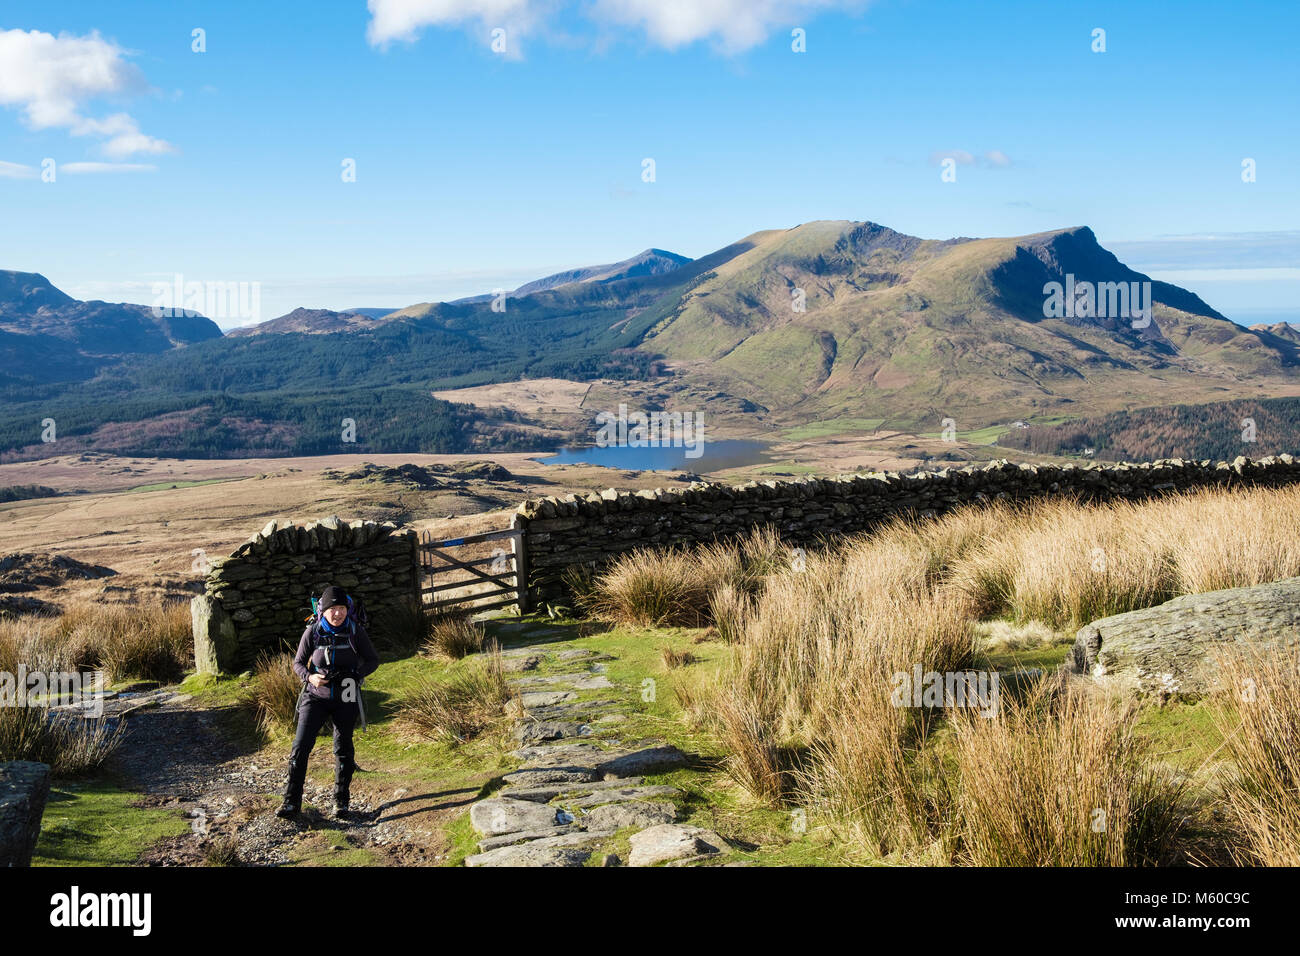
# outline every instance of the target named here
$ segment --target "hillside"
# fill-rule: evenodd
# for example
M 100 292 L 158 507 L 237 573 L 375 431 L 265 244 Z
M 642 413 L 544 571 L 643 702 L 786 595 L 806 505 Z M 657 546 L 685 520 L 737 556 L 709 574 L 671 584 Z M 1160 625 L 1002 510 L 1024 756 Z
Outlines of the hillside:
M 1197 405 L 1178 405 L 1139 409 L 1077 419 L 1062 423 L 1011 430 L 998 439 L 999 445 L 1047 455 L 1073 455 L 1092 448 L 1094 458 L 1116 461 L 1136 461 L 1175 457 L 1199 460 L 1231 460 L 1240 455 L 1255 458 L 1284 453 L 1300 454 L 1300 398 L 1287 397 L 1267 399 L 1245 399 Z
M 373 326 L 375 318 L 362 314 L 318 309 L 297 308 L 289 313 L 254 325 L 231 329 L 226 335 L 235 337 L 257 335 L 290 333 L 319 334 L 359 330 Z
M 159 353 L 221 337 L 221 332 L 214 322 L 192 311 L 172 316 L 157 316 L 150 306 L 75 300 L 53 286 L 42 274 L 0 270 L 0 384 L 39 384 L 89 379 L 95 371 L 125 356 Z
M 1283 329 L 1243 329 L 1186 289 L 1151 280 L 1150 322 L 1136 323 L 1105 308 L 1054 313 L 1045 307 L 1049 284 L 1150 282 L 1103 248 L 1086 226 L 1011 238 L 923 240 L 871 223 L 836 221 L 759 232 L 694 261 L 653 249 L 631 259 L 541 278 L 493 312 L 490 297 L 409 306 L 380 316 L 304 309 L 223 338 L 206 318 L 155 320 L 147 307 L 73 302 L 38 276 L 7 273 L 7 312 L 0 312 L 0 357 L 10 357 L 5 409 L 0 414 L 0 451 L 40 456 L 30 423 L 54 415 L 63 434 L 83 436 L 91 448 L 141 454 L 291 454 L 333 448 L 348 408 L 384 408 L 367 451 L 466 451 L 466 438 L 453 436 L 474 421 L 472 447 L 524 447 L 537 423 L 526 408 L 507 415 L 434 406 L 429 415 L 398 421 L 430 401 L 430 390 L 455 402 L 454 389 L 537 379 L 606 382 L 596 400 L 709 411 L 715 436 L 731 431 L 761 437 L 776 429 L 834 420 L 871 420 L 901 431 L 936 434 L 947 417 L 965 434 L 1020 418 L 1034 422 L 1145 407 L 1300 393 L 1300 344 Z M 62 379 L 22 379 L 43 355 Z M 125 346 L 134 351 L 106 356 L 92 349 Z
M 689 258 L 663 250 L 650 248 L 633 257 L 614 263 L 577 268 L 553 274 L 524 284 L 509 293 L 511 297 L 517 298 L 575 283 L 596 282 L 610 282 L 626 278 L 660 275 L 674 270 L 690 262 Z M 458 303 L 488 302 L 493 298 L 490 294 L 462 298 L 454 301 Z
M 998 418 L 1067 413 L 1074 404 L 1110 409 L 1140 396 L 1144 404 L 1256 391 L 1263 383 L 1299 383 L 1295 342 L 1235 325 L 1190 292 L 1162 282 L 1152 282 L 1152 322 L 1141 331 L 1113 318 L 1044 318 L 1044 285 L 1050 281 L 1143 282 L 1149 278 L 1128 268 L 1100 246 L 1086 227 L 1007 239 L 920 240 L 871 223 L 813 222 L 788 230 L 754 234 L 746 240 L 750 248 L 726 262 L 692 289 L 647 336 L 641 347 L 679 364 L 680 373 L 777 410 L 789 421 L 855 414 L 917 423 L 949 416 L 976 426 Z M 805 290 L 806 312 L 791 308 L 795 289 Z

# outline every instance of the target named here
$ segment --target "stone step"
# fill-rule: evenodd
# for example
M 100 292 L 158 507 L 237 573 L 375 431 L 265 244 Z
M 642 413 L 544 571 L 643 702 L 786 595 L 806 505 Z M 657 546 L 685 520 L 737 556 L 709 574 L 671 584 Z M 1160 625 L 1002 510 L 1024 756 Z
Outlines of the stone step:
M 486 852 L 499 847 L 581 831 L 583 827 L 576 823 L 560 825 L 536 830 L 512 832 L 491 837 L 478 841 L 479 852 Z
M 520 695 L 520 700 L 523 707 L 528 709 L 553 706 L 575 700 L 578 694 L 573 691 L 544 691 L 540 692 L 525 692 Z
M 677 819 L 677 810 L 674 804 L 667 802 L 628 801 L 630 802 L 604 804 L 591 810 L 581 818 L 581 823 L 590 829 L 616 831 L 632 827 L 643 829 L 662 824 L 671 824 Z
M 537 768 L 526 768 L 504 775 L 503 779 L 506 784 L 527 787 L 556 783 L 577 784 L 597 781 L 601 778 L 593 769 L 582 767 L 541 767 Z
M 549 828 L 560 824 L 556 808 L 531 801 L 517 800 L 507 798 L 493 797 L 475 803 L 470 810 L 471 824 L 477 832 L 489 837 L 510 833 Z
M 610 781 L 598 781 L 577 785 L 559 783 L 529 787 L 513 787 L 500 791 L 497 795 L 514 799 L 531 800 L 544 803 L 562 795 L 580 796 L 608 789 L 620 788 L 627 789 L 641 782 L 641 778 L 627 778 Z
M 569 809 L 581 809 L 615 803 L 637 802 L 656 797 L 677 797 L 682 793 L 678 788 L 667 785 L 650 785 L 646 786 L 630 786 L 612 787 L 577 797 L 560 797 L 559 804 Z M 612 783 L 624 783 L 627 781 L 608 781 Z M 641 778 L 631 778 L 637 780 Z
M 515 739 L 524 744 L 529 744 L 547 741 L 588 736 L 594 732 L 590 725 L 574 721 L 533 721 L 523 723 L 517 726 L 514 732 Z

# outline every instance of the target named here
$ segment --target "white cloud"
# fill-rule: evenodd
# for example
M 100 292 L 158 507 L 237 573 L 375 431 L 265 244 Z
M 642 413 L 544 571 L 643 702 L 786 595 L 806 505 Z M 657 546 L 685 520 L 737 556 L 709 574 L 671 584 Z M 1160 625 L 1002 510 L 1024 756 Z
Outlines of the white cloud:
M 123 112 L 98 119 L 84 114 L 87 102 L 98 97 L 127 95 L 148 90 L 142 73 L 125 59 L 126 51 L 94 32 L 82 37 L 16 30 L 0 30 L 0 105 L 21 110 L 28 126 L 35 130 L 65 129 L 74 136 L 94 136 L 103 139 L 102 152 L 111 158 L 123 158 L 139 153 L 164 153 L 174 150 L 167 142 L 141 133 L 135 120 Z
M 0 161 L 0 178 L 31 178 L 35 176 L 35 168 L 26 165 L 13 163 L 4 161 Z
M 655 44 L 671 49 L 708 39 L 726 53 L 738 53 L 760 44 L 775 30 L 787 31 L 806 24 L 801 21 L 829 9 L 858 10 L 869 0 L 595 0 L 579 7 L 597 26 L 639 29 Z M 557 0 L 367 0 L 372 17 L 367 30 L 369 42 L 379 47 L 395 40 L 413 41 L 421 28 L 428 26 L 451 27 L 475 22 L 482 27 L 511 26 L 523 32 L 557 15 L 561 5 Z
M 999 150 L 993 150 L 987 151 L 978 157 L 964 149 L 934 151 L 930 155 L 929 160 L 932 165 L 939 165 L 946 159 L 952 159 L 957 165 L 968 166 L 977 164 L 984 167 L 1005 168 L 1012 166 L 1012 160 L 1003 152 Z
M 68 174 L 118 173 L 127 172 L 153 172 L 157 170 L 156 166 L 149 164 L 90 162 L 69 162 L 58 167 L 58 171 Z
M 475 23 L 484 30 L 486 44 L 488 31 L 501 26 L 511 32 L 524 30 L 532 26 L 547 5 L 536 0 L 367 0 L 371 18 L 367 28 L 367 38 L 372 45 L 381 46 L 395 40 L 413 41 L 421 28 L 428 26 L 457 27 Z M 512 48 L 507 35 L 507 51 Z

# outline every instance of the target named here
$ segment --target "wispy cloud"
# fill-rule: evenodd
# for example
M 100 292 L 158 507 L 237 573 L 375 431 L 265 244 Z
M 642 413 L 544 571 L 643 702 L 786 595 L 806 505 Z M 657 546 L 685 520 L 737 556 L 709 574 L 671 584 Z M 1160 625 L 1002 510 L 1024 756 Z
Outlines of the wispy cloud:
M 31 166 L 3 161 L 0 161 L 0 178 L 33 178 L 36 174 L 35 169 Z
M 149 89 L 141 71 L 126 59 L 128 52 L 94 32 L 84 36 L 16 30 L 0 30 L 0 105 L 21 110 L 27 125 L 34 130 L 65 129 L 72 135 L 100 137 L 102 153 L 110 158 L 121 159 L 141 153 L 158 154 L 174 151 L 173 145 L 143 133 L 131 115 L 121 112 L 98 118 L 87 114 L 87 104 L 96 97 L 138 94 Z
M 579 12 L 595 25 L 606 30 L 631 30 L 644 35 L 650 42 L 670 50 L 707 40 L 725 54 L 741 53 L 765 41 L 775 30 L 789 30 L 821 12 L 836 9 L 854 11 L 864 8 L 869 0 L 595 0 L 577 5 Z M 484 31 L 503 26 L 513 36 L 552 27 L 566 4 L 558 0 L 367 0 L 371 18 L 367 28 L 368 42 L 377 47 L 396 41 L 413 41 L 424 27 L 474 27 Z

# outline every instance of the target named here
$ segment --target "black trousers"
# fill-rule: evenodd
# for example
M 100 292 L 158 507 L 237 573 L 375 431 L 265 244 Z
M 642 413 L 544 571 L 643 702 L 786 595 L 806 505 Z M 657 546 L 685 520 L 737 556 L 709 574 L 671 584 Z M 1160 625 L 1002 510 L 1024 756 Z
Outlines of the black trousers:
M 339 699 L 337 688 L 335 699 L 322 699 L 312 695 L 305 685 L 299 696 L 297 708 L 297 728 L 290 755 L 288 780 L 284 795 L 285 800 L 300 806 L 307 768 L 308 757 L 326 720 L 332 718 L 335 762 L 335 802 L 344 805 L 348 804 L 350 783 L 355 767 L 353 737 L 353 731 L 359 717 L 359 704 L 355 700 L 346 702 Z

